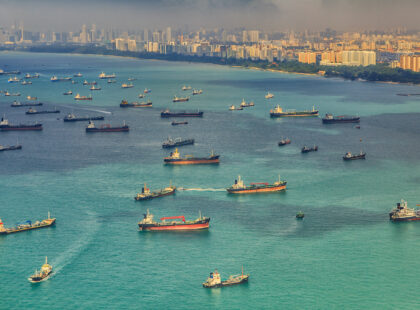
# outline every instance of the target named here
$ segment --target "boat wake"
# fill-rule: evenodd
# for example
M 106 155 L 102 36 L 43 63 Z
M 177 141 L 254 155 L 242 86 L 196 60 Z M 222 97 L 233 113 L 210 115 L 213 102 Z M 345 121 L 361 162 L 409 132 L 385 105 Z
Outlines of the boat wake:
M 109 115 L 113 113 L 111 112 L 102 110 L 92 109 L 84 108 L 80 108 L 81 110 L 85 110 L 89 111 L 102 113 L 106 114 L 110 114 Z
M 187 188 L 179 187 L 178 190 L 189 191 L 208 191 L 215 192 L 222 191 L 226 191 L 226 189 L 209 188 Z
M 82 253 L 85 248 L 91 243 L 96 233 L 99 229 L 100 224 L 97 218 L 96 213 L 88 212 L 88 220 L 84 223 L 83 227 L 90 227 L 89 231 L 85 234 L 81 235 L 80 238 L 73 243 L 68 250 L 65 251 L 52 262 L 52 266 L 54 266 L 54 272 L 52 276 L 54 276 L 60 272 L 64 268 L 69 264 Z

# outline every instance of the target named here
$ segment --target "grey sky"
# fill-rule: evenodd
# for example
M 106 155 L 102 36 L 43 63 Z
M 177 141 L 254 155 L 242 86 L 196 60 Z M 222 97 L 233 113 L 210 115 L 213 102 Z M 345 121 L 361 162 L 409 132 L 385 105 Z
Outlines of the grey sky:
M 299 30 L 307 29 L 314 30 L 320 30 L 329 27 L 341 30 L 386 29 L 402 26 L 412 29 L 419 29 L 420 0 L 14 0 L 0 0 L 0 24 L 4 26 L 23 20 L 27 28 L 38 30 L 55 29 L 59 31 L 70 30 L 78 30 L 82 24 L 90 24 L 94 23 L 99 27 L 132 29 L 143 28 L 162 28 L 168 26 L 180 26 L 189 25 L 193 29 L 201 26 L 208 27 L 244 27 L 250 29 L 258 29 L 271 31 L 292 29 Z

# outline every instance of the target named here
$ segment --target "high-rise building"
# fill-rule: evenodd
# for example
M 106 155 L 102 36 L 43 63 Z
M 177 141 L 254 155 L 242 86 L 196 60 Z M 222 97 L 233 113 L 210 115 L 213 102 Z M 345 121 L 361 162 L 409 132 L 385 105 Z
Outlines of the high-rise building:
M 82 29 L 80 36 L 80 42 L 82 43 L 86 43 L 88 42 L 88 38 L 86 25 L 84 25 L 83 24 Z
M 172 42 L 172 34 L 171 27 L 167 27 L 166 30 L 166 42 L 168 43 Z
M 248 40 L 247 31 L 245 30 L 243 30 L 242 35 L 242 42 L 247 42 Z
M 144 42 L 148 42 L 149 40 L 149 31 L 148 29 L 144 29 L 143 34 L 143 40 Z
M 259 31 L 257 30 L 250 30 L 252 31 L 248 31 L 248 40 L 251 42 L 258 42 L 259 40 Z

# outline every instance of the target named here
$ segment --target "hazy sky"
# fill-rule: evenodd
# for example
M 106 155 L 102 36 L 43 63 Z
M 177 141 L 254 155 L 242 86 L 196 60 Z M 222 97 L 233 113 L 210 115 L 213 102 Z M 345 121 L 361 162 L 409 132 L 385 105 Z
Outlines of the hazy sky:
M 193 29 L 201 27 L 222 27 L 226 28 L 241 27 L 272 31 L 281 31 L 289 29 L 301 30 L 305 29 L 314 30 L 321 30 L 329 27 L 340 30 L 386 29 L 404 26 L 410 29 L 420 29 L 420 0 L 14 0 L 0 0 L 0 26 L 8 26 L 14 22 L 23 20 L 26 29 L 42 30 L 53 29 L 60 31 L 80 29 L 81 25 L 94 23 L 99 27 L 127 29 L 148 28 L 163 28 L 167 26 L 181 26 L 188 25 Z

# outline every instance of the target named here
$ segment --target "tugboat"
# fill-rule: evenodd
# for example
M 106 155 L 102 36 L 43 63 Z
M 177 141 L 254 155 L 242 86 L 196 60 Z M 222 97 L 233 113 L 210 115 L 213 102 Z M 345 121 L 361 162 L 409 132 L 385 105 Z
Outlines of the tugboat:
M 131 83 L 127 84 L 128 83 L 123 83 L 121 86 L 121 88 L 125 89 L 128 88 L 132 88 L 135 86 Z
M 71 95 L 74 93 L 70 90 L 68 91 L 63 93 L 63 95 Z
M 149 89 L 146 88 L 143 92 L 145 93 L 143 94 L 151 93 L 152 91 L 153 90 Z
M 285 181 L 281 181 L 279 175 L 279 180 L 273 183 L 274 184 L 264 183 L 252 183 L 248 186 L 244 185 L 243 181 L 240 176 L 237 177 L 239 178 L 235 180 L 235 182 L 231 187 L 227 188 L 227 192 L 231 194 L 247 194 L 252 193 L 273 192 L 277 192 L 281 191 L 286 190 L 286 186 L 287 182 Z
M 296 215 L 296 219 L 303 219 L 304 217 L 304 213 L 301 211 L 299 211 Z
M 19 224 L 18 223 L 16 227 L 8 228 L 4 228 L 4 227 L 2 222 L 0 218 L 0 235 L 3 235 L 31 230 L 36 229 L 48 227 L 55 225 L 56 218 L 50 218 L 50 214 L 48 211 L 48 218 L 41 221 L 36 221 L 36 222 L 32 224 L 32 222 L 28 220 L 28 221 Z
M 52 266 L 48 264 L 47 257 L 45 259 L 45 264 L 42 266 L 40 271 L 35 270 L 35 273 L 28 278 L 28 281 L 32 283 L 38 283 L 46 280 L 51 276 L 53 272 L 53 268 Z
M 348 161 L 350 160 L 365 159 L 366 153 L 365 153 L 361 151 L 359 154 L 352 154 L 351 152 L 347 152 L 343 157 L 343 160 Z
M 99 120 L 104 120 L 104 116 L 100 116 L 84 117 L 77 117 L 73 114 L 71 113 L 64 117 L 63 120 L 65 122 L 71 122 L 82 121 Z
M 190 97 L 186 96 L 188 97 L 178 97 L 175 95 L 172 101 L 175 102 L 185 102 L 189 101 Z
M 272 93 L 268 92 L 267 93 L 265 96 L 265 99 L 270 99 L 274 97 L 274 95 Z
M 359 123 L 360 121 L 360 117 L 358 116 L 348 116 L 344 115 L 340 116 L 335 116 L 335 118 L 332 114 L 328 114 L 328 112 L 323 119 L 322 117 L 322 122 L 325 124 L 344 123 Z
M 420 220 L 420 210 L 412 209 L 413 208 L 408 208 L 407 203 L 407 202 L 402 199 L 401 198 L 401 202 L 397 204 L 396 208 L 393 209 L 389 214 L 390 220 L 396 222 L 413 221 Z
M 116 77 L 115 73 L 107 75 L 107 74 L 103 72 L 97 76 L 101 79 L 109 79 L 116 78 Z
M 285 139 L 282 138 L 282 140 L 278 142 L 278 146 L 283 146 L 291 143 L 291 140 L 287 138 Z
M 186 121 L 180 121 L 178 122 L 174 121 L 170 124 L 173 126 L 181 125 L 185 125 L 189 123 Z
M 33 124 L 25 124 L 13 125 L 9 124 L 8 120 L 3 117 L 0 122 L 0 131 L 39 131 L 43 129 L 42 124 L 37 124 L 39 123 Z
M 18 107 L 35 106 L 41 106 L 44 104 L 42 103 L 23 103 L 16 101 L 14 101 L 11 105 L 11 107 Z
M 125 100 L 122 100 L 120 104 L 120 107 L 126 108 L 127 107 L 135 107 L 133 108 L 142 107 L 152 107 L 152 103 L 149 99 L 147 102 L 143 102 L 139 103 L 140 102 L 134 102 L 130 103 Z
M 78 92 L 74 98 L 76 100 L 92 100 L 92 96 L 91 95 L 87 96 L 81 96 Z
M 185 139 L 179 138 L 173 139 L 169 138 L 162 144 L 162 148 L 170 148 L 179 146 L 188 145 L 194 144 L 194 139 Z
M 283 110 L 278 104 L 277 106 L 274 110 L 270 110 L 270 116 L 274 118 L 275 117 L 301 117 L 314 116 L 318 116 L 319 111 L 317 110 L 313 107 L 313 109 L 309 111 L 299 111 L 293 110 L 283 111 Z
M 305 146 L 301 149 L 301 153 L 305 153 L 318 151 L 318 146 L 314 145 L 314 147 L 311 147 Z
M 97 91 L 101 90 L 101 87 L 97 86 L 99 87 L 95 87 L 93 84 L 90 89 L 92 91 Z
M 157 191 L 151 192 L 149 188 L 148 189 L 145 183 L 143 188 L 142 186 L 142 192 L 137 194 L 135 198 L 135 200 L 139 201 L 144 200 L 148 200 L 165 196 L 171 195 L 175 193 L 176 189 L 176 187 L 171 185 L 170 186 L 163 189 L 161 189 Z
M 60 113 L 60 110 L 50 110 L 38 111 L 34 109 L 30 108 L 28 109 L 30 110 L 26 111 L 27 116 L 28 115 L 39 114 L 47 114 L 56 113 Z
M 198 95 L 203 93 L 203 91 L 201 89 L 199 90 L 194 89 L 192 93 L 192 95 Z
M 240 107 L 250 107 L 254 106 L 254 102 L 252 102 L 252 101 L 248 103 L 243 99 L 240 105 Z
M 203 117 L 203 112 L 188 112 L 186 111 L 172 112 L 171 113 L 169 109 L 164 110 L 166 111 L 161 112 L 161 118 L 178 117 Z
M 197 158 L 190 155 L 186 155 L 186 156 L 182 158 L 179 153 L 177 147 L 174 152 L 171 152 L 169 157 L 165 157 L 164 159 L 164 163 L 166 164 L 179 165 L 202 164 L 218 164 L 220 155 L 216 155 L 212 152 L 210 156 L 206 157 Z
M 86 132 L 128 132 L 129 130 L 129 126 L 124 123 L 123 126 L 115 127 L 111 127 L 111 125 L 110 124 L 106 124 L 99 127 L 96 127 L 94 123 L 90 120 L 88 125 L 86 128 Z
M 190 86 L 185 86 L 185 84 L 182 88 L 183 91 L 190 90 L 193 88 Z
M 200 212 L 199 218 L 195 220 L 190 221 L 186 221 L 184 216 L 161 217 L 161 222 L 157 222 L 153 220 L 153 215 L 149 213 L 148 209 L 146 214 L 144 214 L 144 218 L 138 224 L 140 231 L 159 231 L 176 230 L 180 231 L 191 230 L 197 230 L 208 229 L 209 227 L 210 217 L 203 217 Z M 176 220 L 178 219 L 182 221 L 173 221 L 167 222 L 167 220 Z
M 9 146 L 4 146 L 0 145 L 0 152 L 2 151 L 17 150 L 22 149 L 22 146 L 18 144 L 17 145 Z
M 240 284 L 247 282 L 249 278 L 249 274 L 244 274 L 243 271 L 243 267 L 242 269 L 242 273 L 238 275 L 231 275 L 227 280 L 223 281 L 222 282 L 221 277 L 217 270 L 213 272 L 211 272 L 209 277 L 207 278 L 206 282 L 203 283 L 203 287 L 208 288 L 215 288 Z

